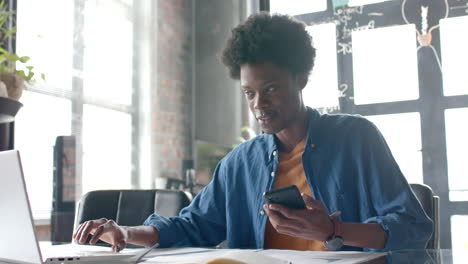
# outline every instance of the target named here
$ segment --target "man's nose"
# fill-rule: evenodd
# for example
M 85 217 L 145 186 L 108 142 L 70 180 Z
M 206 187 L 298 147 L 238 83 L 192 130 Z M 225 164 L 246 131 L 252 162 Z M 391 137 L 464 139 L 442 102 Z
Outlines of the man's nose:
M 254 100 L 254 108 L 257 109 L 261 109 L 266 107 L 267 105 L 268 107 L 269 102 L 268 97 L 263 94 L 258 93 Z

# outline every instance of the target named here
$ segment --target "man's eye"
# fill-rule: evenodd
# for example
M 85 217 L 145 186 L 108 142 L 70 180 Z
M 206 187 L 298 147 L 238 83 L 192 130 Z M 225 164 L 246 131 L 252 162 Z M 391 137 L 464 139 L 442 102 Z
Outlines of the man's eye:
M 264 90 L 267 92 L 267 93 L 275 91 L 275 87 L 269 87 Z
M 248 99 L 249 98 L 253 98 L 254 94 L 252 91 L 246 91 L 244 92 Z

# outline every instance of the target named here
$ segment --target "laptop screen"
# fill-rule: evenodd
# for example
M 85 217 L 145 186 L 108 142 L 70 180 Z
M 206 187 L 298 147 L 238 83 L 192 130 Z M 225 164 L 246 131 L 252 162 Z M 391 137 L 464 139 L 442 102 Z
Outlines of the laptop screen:
M 19 153 L 17 150 L 0 152 L 0 177 L 1 181 L 0 188 L 0 212 L 2 212 L 0 219 L 0 232 L 1 236 L 0 243 L 0 260 L 33 263 L 42 263 L 41 256 L 36 236 L 31 211 L 27 194 Z

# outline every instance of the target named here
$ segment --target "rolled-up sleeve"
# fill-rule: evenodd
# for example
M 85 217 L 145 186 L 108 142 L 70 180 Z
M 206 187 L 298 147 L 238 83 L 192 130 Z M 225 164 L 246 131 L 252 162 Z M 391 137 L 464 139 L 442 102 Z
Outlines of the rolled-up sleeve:
M 167 218 L 156 214 L 156 213 L 149 216 L 144 223 L 144 225 L 155 227 L 159 232 L 160 238 L 159 247 L 169 247 L 214 246 L 225 240 L 226 235 L 225 194 L 225 175 L 221 161 L 216 168 L 213 176 L 213 180 L 198 194 L 189 206 L 181 210 L 179 216 L 171 217 Z
M 385 248 L 381 250 L 369 249 L 364 249 L 367 251 L 386 251 L 402 249 L 421 249 L 425 248 L 428 241 L 432 234 L 433 226 L 432 220 L 428 217 L 421 205 L 415 196 L 393 157 L 389 148 L 383 137 L 376 127 L 368 121 L 365 121 L 361 135 L 357 137 L 361 144 L 358 144 L 361 148 L 363 154 L 360 166 L 361 172 L 365 180 L 369 194 L 369 202 L 372 206 L 375 216 L 369 218 L 364 221 L 366 223 L 378 223 L 387 234 L 387 238 Z

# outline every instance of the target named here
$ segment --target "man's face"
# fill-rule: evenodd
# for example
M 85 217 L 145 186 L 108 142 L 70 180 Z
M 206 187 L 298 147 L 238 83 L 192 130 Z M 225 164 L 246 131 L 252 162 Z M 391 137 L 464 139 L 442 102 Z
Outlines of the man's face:
M 261 126 L 262 130 L 266 133 L 271 134 L 275 134 L 288 127 L 294 122 L 303 106 L 301 91 L 305 84 L 298 81 L 297 76 L 293 76 L 288 70 L 277 66 L 271 63 L 260 63 L 258 64 L 245 64 L 241 66 L 240 77 L 241 85 L 249 105 L 251 111 Z

